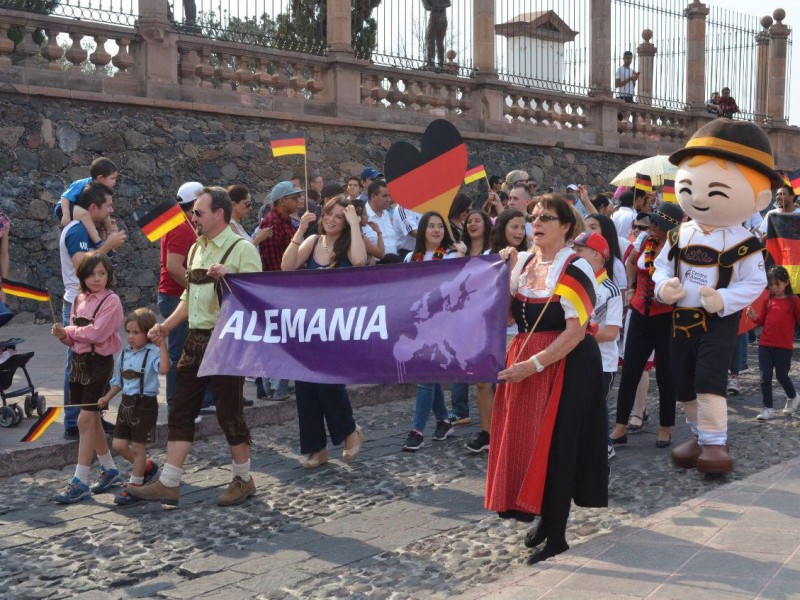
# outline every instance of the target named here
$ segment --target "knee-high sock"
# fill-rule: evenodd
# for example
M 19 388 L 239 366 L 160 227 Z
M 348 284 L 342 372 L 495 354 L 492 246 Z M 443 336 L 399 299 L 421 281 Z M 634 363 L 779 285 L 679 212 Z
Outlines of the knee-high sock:
M 682 402 L 684 411 L 686 417 L 686 421 L 694 435 L 698 435 L 698 413 L 697 400 L 690 401 Z
M 727 440 L 727 401 L 725 397 L 706 393 L 698 394 L 697 404 L 698 428 L 699 433 L 698 440 L 700 445 L 724 445 Z

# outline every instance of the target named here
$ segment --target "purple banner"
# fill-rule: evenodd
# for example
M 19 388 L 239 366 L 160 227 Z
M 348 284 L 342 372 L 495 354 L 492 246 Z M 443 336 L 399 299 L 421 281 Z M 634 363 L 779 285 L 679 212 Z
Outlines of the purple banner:
M 245 376 L 263 376 L 322 383 L 368 383 L 493 382 L 504 365 L 509 279 L 507 264 L 497 264 L 497 255 L 385 266 L 277 273 L 257 273 L 227 276 L 232 292 L 226 289 L 218 321 L 200 369 L 200 376 L 219 374 Z

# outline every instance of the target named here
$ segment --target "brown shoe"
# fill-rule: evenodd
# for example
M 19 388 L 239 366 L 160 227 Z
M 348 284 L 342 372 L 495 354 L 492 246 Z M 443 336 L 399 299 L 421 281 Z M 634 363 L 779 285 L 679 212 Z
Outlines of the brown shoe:
M 697 464 L 697 460 L 702 450 L 701 446 L 699 445 L 696 437 L 692 436 L 689 440 L 675 447 L 671 453 L 671 457 L 674 464 L 683 468 L 695 468 Z
M 248 481 L 244 481 L 240 476 L 235 476 L 225 491 L 217 498 L 217 506 L 230 506 L 240 504 L 255 493 L 255 485 L 252 475 Z
M 363 432 L 360 426 L 357 425 L 352 435 L 355 435 L 356 442 L 349 448 L 345 448 L 343 451 L 343 459 L 348 462 L 354 459 L 360 453 L 362 446 L 364 437 Z
M 696 466 L 699 472 L 715 474 L 727 473 L 733 471 L 733 462 L 726 445 L 703 445 L 701 453 L 696 462 Z
M 130 495 L 143 500 L 150 501 L 159 502 L 170 505 L 175 506 L 179 503 L 180 490 L 179 486 L 171 487 L 166 487 L 159 479 L 155 479 L 146 485 L 140 486 L 130 486 L 126 489 Z

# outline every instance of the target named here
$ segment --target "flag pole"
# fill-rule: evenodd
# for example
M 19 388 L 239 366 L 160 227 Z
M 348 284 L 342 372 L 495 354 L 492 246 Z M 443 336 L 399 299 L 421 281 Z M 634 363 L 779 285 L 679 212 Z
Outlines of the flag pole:
M 303 155 L 304 157 L 304 174 L 305 178 L 304 181 L 305 189 L 304 193 L 305 197 L 305 211 L 308 212 L 308 186 L 309 180 L 308 182 L 307 160 L 307 148 Z
M 183 214 L 184 218 L 191 228 L 197 239 L 199 237 L 195 228 L 188 216 L 186 212 L 182 208 L 181 210 L 182 215 Z
M 56 320 L 54 309 L 52 302 L 52 297 L 48 297 L 48 301 L 51 313 L 51 314 L 54 324 L 59 324 Z

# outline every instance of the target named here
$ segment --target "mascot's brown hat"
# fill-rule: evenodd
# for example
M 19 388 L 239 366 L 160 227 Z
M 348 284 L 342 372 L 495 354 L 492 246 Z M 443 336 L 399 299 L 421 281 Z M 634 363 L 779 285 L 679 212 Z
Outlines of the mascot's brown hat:
M 685 147 L 671 154 L 669 159 L 672 164 L 679 165 L 684 159 L 697 155 L 714 156 L 749 167 L 769 178 L 774 189 L 784 184 L 782 178 L 775 170 L 775 164 L 769 139 L 765 132 L 757 125 L 751 122 L 735 121 L 725 118 L 718 118 L 701 127 L 690 139 Z

